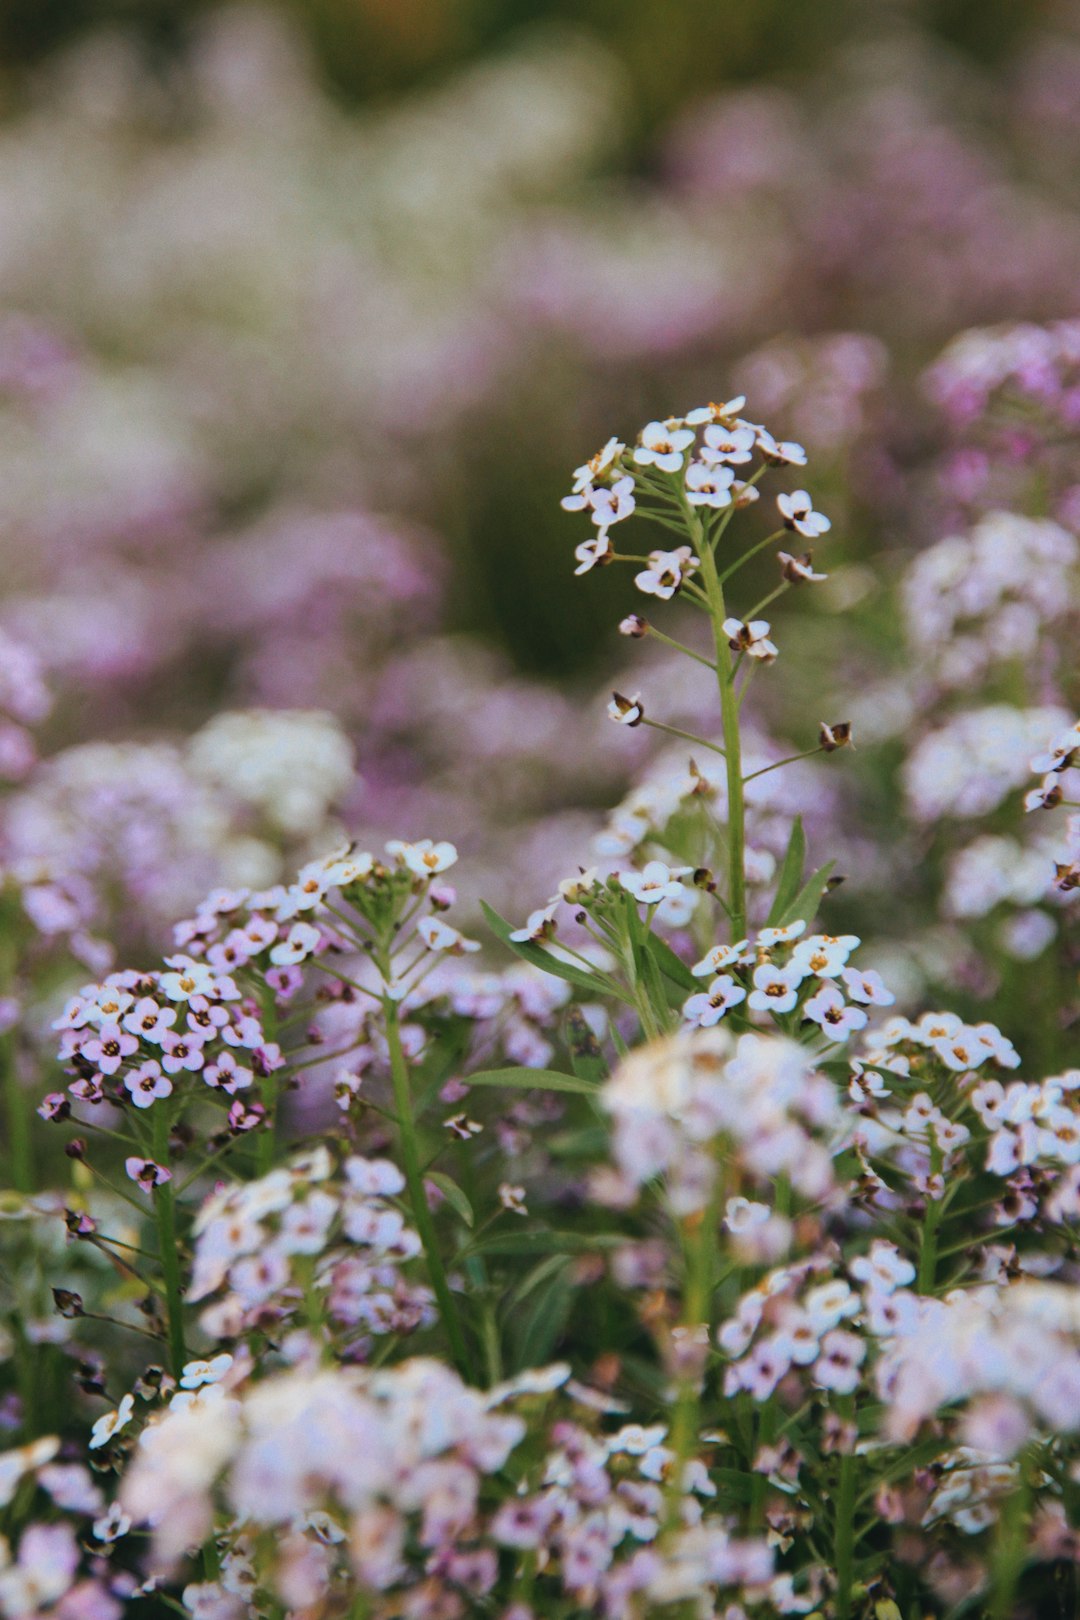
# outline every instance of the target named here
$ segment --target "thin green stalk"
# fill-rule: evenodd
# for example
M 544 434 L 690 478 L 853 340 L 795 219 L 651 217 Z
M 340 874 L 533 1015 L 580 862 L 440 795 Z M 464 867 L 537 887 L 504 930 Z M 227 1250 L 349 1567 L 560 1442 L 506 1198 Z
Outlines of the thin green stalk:
M 746 929 L 745 828 L 740 727 L 733 668 L 727 634 L 723 629 L 723 621 L 727 616 L 723 591 L 711 549 L 704 545 L 700 521 L 692 509 L 687 507 L 687 520 L 697 545 L 717 656 L 716 669 L 721 707 L 728 795 L 728 831 L 729 904 L 734 938 L 742 938 Z
M 1027 1525 L 1031 1494 L 1030 1469 L 1027 1457 L 1021 1459 L 1019 1480 L 1016 1489 L 1003 1498 L 991 1554 L 991 1595 L 989 1607 L 989 1620 L 1010 1620 L 1015 1611 L 1015 1596 L 1027 1557 Z
M 679 728 L 653 720 L 645 716 L 642 722 L 647 726 L 667 733 L 717 754 L 721 757 L 725 757 L 723 749 L 707 740 Z
M 0 1066 L 2 1070 L 7 1119 L 8 1155 L 12 1188 L 22 1194 L 33 1191 L 34 1180 L 32 1158 L 30 1101 L 18 1075 L 16 1040 L 14 1031 L 9 1030 L 0 1039 Z M 9 936 L 0 942 L 0 992 L 6 991 L 11 984 L 16 964 L 16 948 L 14 940 Z M 10 914 L 3 919 L 11 926 Z
M 18 1076 L 13 1032 L 0 1037 L 0 1065 L 3 1069 L 8 1133 L 8 1152 L 12 1188 L 21 1193 L 30 1193 L 33 1188 L 33 1171 L 31 1151 L 29 1100 Z
M 855 1534 L 856 1458 L 853 1452 L 845 1452 L 840 1459 L 840 1476 L 835 1505 L 834 1536 L 834 1562 L 837 1580 L 836 1620 L 849 1620 L 852 1610 Z M 842 1417 L 847 1423 L 853 1420 L 853 1399 L 848 1397 L 840 1403 Z
M 159 1244 L 159 1259 L 166 1295 L 170 1354 L 173 1375 L 178 1377 L 187 1359 L 184 1335 L 180 1259 L 177 1246 L 174 1195 L 171 1181 L 154 1188 L 153 1197 Z M 169 1167 L 169 1121 L 166 1111 L 159 1105 L 153 1110 L 154 1161 L 165 1168 Z
M 395 1108 L 398 1118 L 401 1155 L 414 1221 L 424 1249 L 430 1278 L 444 1326 L 450 1341 L 453 1358 L 463 1378 L 470 1377 L 469 1358 L 456 1304 L 448 1283 L 424 1186 L 414 1119 L 408 1071 L 401 1039 L 397 1004 L 387 997 L 384 1006 Z
M 813 756 L 824 751 L 820 745 L 813 748 L 782 759 L 749 774 L 743 778 L 744 785 L 772 771 L 787 765 Z
M 687 1273 L 681 1324 L 692 1331 L 702 1326 L 711 1327 L 711 1307 L 714 1273 L 714 1244 L 718 1215 L 724 1193 L 722 1169 L 717 1165 L 710 1199 L 696 1226 L 683 1223 L 688 1242 Z M 669 1446 L 674 1454 L 669 1477 L 665 1521 L 670 1526 L 676 1522 L 682 1491 L 683 1477 L 700 1429 L 701 1377 L 684 1379 L 678 1393 Z
M 942 1203 L 940 1199 L 930 1199 L 927 1204 L 925 1215 L 920 1228 L 920 1246 L 917 1283 L 918 1292 L 923 1295 L 932 1294 L 935 1286 L 937 1263 L 937 1235 L 942 1213 Z
M 664 644 L 698 662 L 715 674 L 715 663 L 684 644 L 660 631 L 649 622 L 645 632 L 647 636 Z

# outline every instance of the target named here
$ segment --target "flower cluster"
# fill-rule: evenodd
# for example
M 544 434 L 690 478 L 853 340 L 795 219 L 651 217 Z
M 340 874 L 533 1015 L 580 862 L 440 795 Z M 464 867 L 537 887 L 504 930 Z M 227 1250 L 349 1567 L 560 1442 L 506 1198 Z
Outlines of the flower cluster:
M 724 1148 L 760 1188 L 784 1175 L 805 1199 L 815 1202 L 829 1197 L 834 1185 L 831 1163 L 843 1121 L 835 1086 L 815 1066 L 807 1049 L 784 1037 L 749 1034 L 736 1038 L 718 1028 L 684 1033 L 638 1049 L 618 1067 L 604 1088 L 602 1103 L 613 1119 L 613 1152 L 622 1180 L 622 1200 L 635 1197 L 636 1190 L 661 1177 L 670 1207 L 681 1216 L 706 1210 L 721 1191 Z
M 184 1602 L 196 1616 L 226 1610 L 246 1564 L 248 1581 L 256 1578 L 250 1555 L 273 1532 L 269 1555 L 260 1557 L 257 1579 L 291 1606 L 308 1607 L 334 1593 L 355 1595 L 376 1614 L 464 1615 L 471 1603 L 519 1594 L 524 1581 L 538 1601 L 546 1593 L 620 1617 L 632 1615 L 636 1593 L 668 1602 L 703 1586 L 730 1594 L 745 1586 L 767 1598 L 774 1570 L 765 1542 L 732 1538 L 721 1520 L 703 1517 L 715 1492 L 701 1466 L 687 1471 L 672 1564 L 651 1551 L 664 1517 L 665 1429 L 632 1425 L 598 1436 L 586 1408 L 547 1421 L 547 1448 L 529 1462 L 523 1443 L 570 1372 L 564 1365 L 535 1370 L 484 1393 L 469 1388 L 440 1363 L 416 1358 L 384 1372 L 301 1369 L 254 1382 L 214 1402 L 173 1407 L 144 1429 L 121 1495 L 125 1511 L 153 1531 L 155 1566 L 168 1571 L 186 1547 L 216 1532 L 229 1546 L 220 1580 L 187 1587 Z M 492 1508 L 492 1483 L 506 1470 L 517 1483 L 508 1498 Z
M 374 1336 L 408 1334 L 434 1320 L 430 1290 L 409 1281 L 403 1265 L 421 1251 L 419 1240 L 394 1203 L 406 1186 L 400 1170 L 390 1161 L 347 1156 L 337 1176 L 329 1150 L 322 1146 L 261 1178 L 216 1192 L 204 1203 L 193 1224 L 194 1256 L 186 1297 L 192 1304 L 216 1296 L 200 1313 L 200 1326 L 210 1337 L 232 1343 L 253 1336 L 256 1345 L 280 1344 L 292 1362 L 311 1356 L 327 1337 L 342 1360 L 366 1359 Z

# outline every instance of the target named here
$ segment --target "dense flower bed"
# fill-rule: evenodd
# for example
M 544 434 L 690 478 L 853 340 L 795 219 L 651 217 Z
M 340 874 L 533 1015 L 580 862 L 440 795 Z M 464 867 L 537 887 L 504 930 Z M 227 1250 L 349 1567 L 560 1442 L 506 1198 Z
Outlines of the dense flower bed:
M 563 504 L 578 527 L 576 573 L 626 566 L 640 605 L 618 627 L 639 652 L 654 641 L 701 686 L 690 710 L 716 719 L 692 732 L 666 664 L 609 701 L 616 736 L 658 731 L 669 749 L 522 922 L 484 905 L 483 928 L 460 918 L 455 844 L 429 836 L 346 843 L 312 857 L 290 881 L 219 885 L 180 923 L 161 966 L 103 971 L 55 1010 L 60 1065 L 40 1102 L 13 1065 L 20 1006 L 7 1014 L 10 1194 L 0 1229 L 8 1283 L 4 1420 L 19 1442 L 0 1454 L 0 1608 L 11 1617 L 117 1620 L 130 1604 L 161 1604 L 202 1620 L 265 1616 L 638 1616 L 658 1612 L 749 1616 L 1047 1615 L 1074 1592 L 1080 1552 L 1080 1326 L 1074 1232 L 1080 1209 L 1080 1068 L 1041 1067 L 958 988 L 958 1010 L 918 1006 L 919 977 L 893 977 L 895 930 L 864 940 L 837 924 L 836 855 L 810 869 L 807 830 L 842 854 L 852 804 L 828 794 L 861 739 L 858 723 L 829 709 L 790 756 L 752 728 L 748 692 L 783 680 L 787 647 L 772 604 L 828 586 L 833 523 L 815 508 L 806 449 L 753 421 L 742 396 L 653 422 L 578 466 Z M 1045 952 L 1069 964 L 1068 924 L 1080 885 L 1080 733 L 1056 626 L 1069 611 L 1077 545 L 1065 527 L 1002 512 L 922 552 L 907 574 L 904 608 L 923 648 L 909 697 L 924 721 L 903 770 L 915 824 L 1013 815 L 949 856 L 947 895 L 957 918 L 996 914 L 1014 970 Z M 227 783 L 289 836 L 325 809 L 345 759 L 332 731 L 296 714 L 276 716 L 281 776 L 253 762 Z M 7 880 L 38 1020 L 63 980 L 56 940 L 92 961 L 75 886 L 38 874 L 25 856 Z M 194 771 L 213 800 L 222 758 L 244 759 L 252 720 L 212 726 L 162 772 Z M 46 703 L 32 656 L 12 649 L 7 709 L 28 738 Z M 1032 676 L 1035 705 L 998 703 L 989 671 L 1008 646 L 1013 677 Z M 1076 1012 L 1065 972 L 1041 1010 L 1055 1040 Z M 755 601 L 753 556 L 771 556 L 772 581 Z M 71 1170 L 34 1170 L 58 1138 Z M 994 703 L 970 707 L 974 670 Z

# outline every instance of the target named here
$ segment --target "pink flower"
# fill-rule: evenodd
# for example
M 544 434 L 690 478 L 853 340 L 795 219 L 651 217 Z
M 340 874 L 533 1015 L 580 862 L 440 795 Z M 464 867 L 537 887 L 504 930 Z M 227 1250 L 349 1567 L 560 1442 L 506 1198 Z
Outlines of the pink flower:
M 141 1109 L 149 1108 L 156 1100 L 169 1096 L 173 1089 L 171 1080 L 163 1073 L 157 1060 L 148 1060 L 137 1070 L 128 1072 L 124 1078 L 124 1084 L 135 1106 Z
M 105 1075 L 112 1075 L 120 1068 L 125 1059 L 138 1050 L 138 1040 L 115 1023 L 106 1023 L 101 1026 L 98 1037 L 85 1043 L 81 1053 Z
M 130 1155 L 125 1161 L 125 1170 L 129 1178 L 141 1186 L 143 1190 L 148 1192 L 172 1179 L 172 1172 L 167 1167 L 160 1165 L 153 1160 Z

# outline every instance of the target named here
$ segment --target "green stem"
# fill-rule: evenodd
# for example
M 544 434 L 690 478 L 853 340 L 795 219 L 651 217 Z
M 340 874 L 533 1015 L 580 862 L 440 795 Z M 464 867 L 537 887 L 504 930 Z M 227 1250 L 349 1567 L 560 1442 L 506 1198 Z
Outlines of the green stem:
M 918 1292 L 923 1295 L 933 1294 L 935 1285 L 938 1253 L 937 1244 L 938 1230 L 942 1213 L 942 1203 L 940 1199 L 932 1199 L 928 1202 L 920 1233 L 920 1246 L 917 1283 Z
M 787 765 L 813 756 L 824 751 L 820 745 L 813 748 L 782 759 L 749 774 L 743 778 L 744 785 L 772 771 Z
M 12 1188 L 21 1193 L 29 1193 L 34 1189 L 31 1137 L 31 1119 L 29 1099 L 18 1075 L 16 1037 L 12 1029 L 0 1037 L 0 1064 L 3 1074 L 8 1133 L 8 1153 Z M 16 966 L 16 944 L 9 931 L 13 925 L 10 917 L 4 917 L 6 935 L 0 947 L 0 993 L 5 993 L 11 986 Z
M 8 1132 L 8 1145 L 11 1181 L 12 1188 L 21 1193 L 30 1193 L 33 1187 L 33 1175 L 30 1132 L 30 1113 L 27 1096 L 18 1075 L 13 1033 L 9 1033 L 0 1038 L 0 1065 L 3 1069 Z
M 170 1355 L 173 1374 L 178 1377 L 187 1359 L 184 1337 L 180 1259 L 177 1246 L 174 1197 L 172 1182 L 165 1182 L 154 1188 L 153 1197 L 159 1244 L 159 1261 L 166 1293 Z M 169 1120 L 166 1112 L 159 1104 L 153 1112 L 154 1161 L 164 1167 L 169 1168 Z
M 1027 1557 L 1027 1524 L 1031 1492 L 1028 1461 L 1022 1457 L 1020 1464 L 1020 1478 L 1015 1489 L 1002 1502 L 991 1555 L 991 1599 L 989 1607 L 989 1620 L 1012 1620 L 1016 1591 Z
M 645 716 L 642 723 L 649 727 L 669 734 L 724 757 L 724 750 L 715 744 L 694 734 L 667 724 L 653 720 Z
M 712 1194 L 696 1225 L 684 1224 L 687 1241 L 687 1275 L 681 1324 L 690 1331 L 711 1325 L 711 1304 L 714 1269 L 713 1254 L 717 1215 L 722 1196 L 722 1176 L 717 1165 Z M 665 1522 L 670 1527 L 677 1523 L 683 1488 L 683 1477 L 698 1435 L 702 1380 L 692 1375 L 683 1380 L 678 1391 L 670 1441 L 673 1458 L 668 1484 Z
M 727 635 L 722 626 L 727 615 L 722 587 L 711 549 L 704 544 L 700 521 L 692 509 L 687 508 L 687 519 L 701 559 L 701 577 L 704 582 L 717 657 L 716 670 L 721 707 L 728 796 L 728 830 L 729 901 L 733 938 L 740 939 L 746 931 L 745 826 L 740 728 L 733 667 Z
M 684 644 L 658 630 L 654 625 L 648 623 L 646 629 L 646 635 L 687 656 L 703 665 L 715 674 L 715 666 L 713 662 Z
M 430 1278 L 445 1329 L 449 1338 L 453 1358 L 463 1378 L 470 1377 L 469 1358 L 455 1302 L 446 1277 L 432 1217 L 425 1193 L 406 1061 L 402 1045 L 397 1003 L 386 997 L 384 1006 L 395 1109 L 398 1119 L 401 1155 L 414 1221 L 424 1249 Z
M 261 1089 L 262 1098 L 266 1109 L 266 1117 L 257 1140 L 255 1161 L 256 1175 L 261 1178 L 269 1173 L 273 1167 L 276 1143 L 276 1128 L 279 1085 L 276 1074 L 270 1074 L 263 1079 Z
M 848 1620 L 851 1613 L 854 1563 L 856 1479 L 856 1459 L 853 1452 L 845 1452 L 841 1457 L 839 1483 L 835 1506 L 834 1541 L 834 1558 L 837 1582 L 836 1620 Z M 850 1397 L 840 1403 L 842 1419 L 851 1422 L 853 1415 L 853 1404 Z

